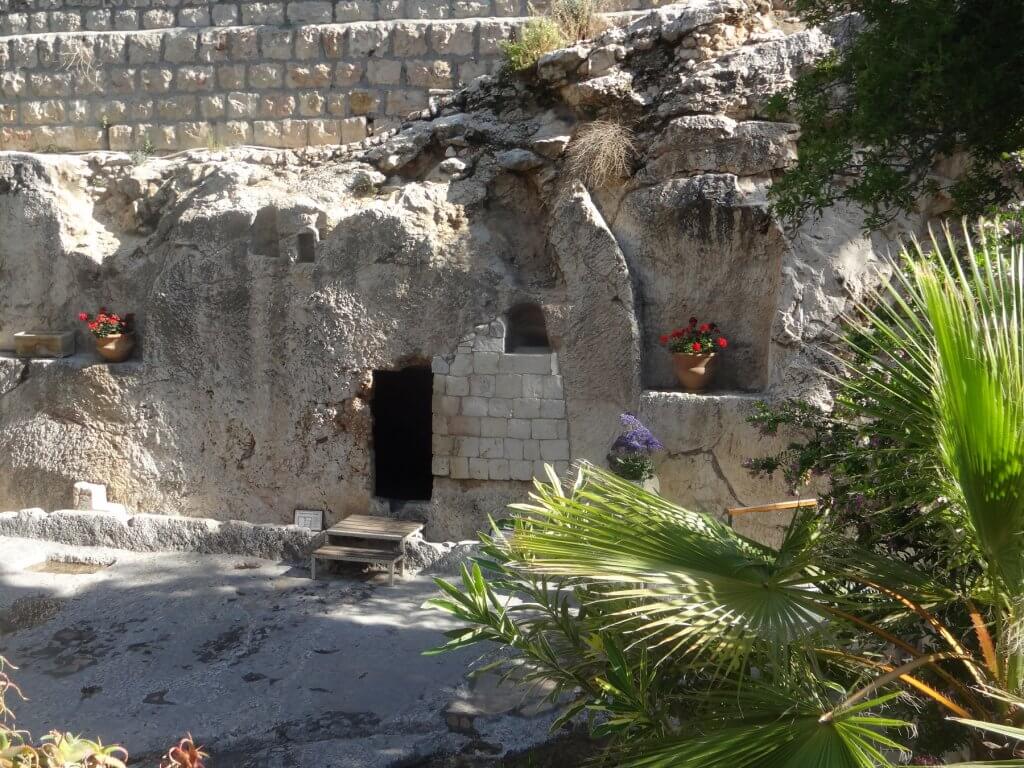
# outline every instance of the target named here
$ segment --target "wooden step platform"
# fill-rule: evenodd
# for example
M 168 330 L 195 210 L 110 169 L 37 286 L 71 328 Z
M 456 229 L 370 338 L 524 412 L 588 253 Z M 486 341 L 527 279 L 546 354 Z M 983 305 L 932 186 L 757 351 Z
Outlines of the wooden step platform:
M 328 543 L 312 553 L 311 576 L 315 581 L 318 559 L 335 561 L 387 563 L 389 567 L 389 584 L 393 585 L 395 565 L 399 563 L 403 579 L 405 575 L 406 544 L 409 538 L 423 530 L 425 524 L 364 515 L 351 515 L 337 523 L 326 531 Z
M 424 524 L 420 523 L 366 515 L 352 515 L 338 522 L 327 531 L 328 537 L 345 537 L 394 541 L 403 541 L 424 529 Z

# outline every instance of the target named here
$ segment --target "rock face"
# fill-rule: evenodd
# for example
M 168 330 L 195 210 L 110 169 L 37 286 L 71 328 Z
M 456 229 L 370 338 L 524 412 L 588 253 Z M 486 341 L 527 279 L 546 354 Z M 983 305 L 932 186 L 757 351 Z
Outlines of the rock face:
M 768 212 L 766 189 L 793 158 L 798 127 L 766 120 L 761 105 L 830 44 L 818 30 L 782 34 L 766 1 L 695 0 L 652 12 L 629 27 L 545 57 L 530 78 L 483 78 L 387 137 L 349 149 L 199 151 L 137 163 L 117 152 L 63 157 L 0 152 L 0 350 L 21 330 L 72 328 L 77 314 L 104 305 L 137 315 L 140 352 L 127 364 L 102 364 L 91 351 L 91 338 L 80 333 L 78 355 L 60 360 L 0 359 L 0 509 L 66 507 L 75 481 L 106 483 L 110 500 L 137 512 L 289 524 L 295 508 L 326 509 L 326 520 L 367 511 L 426 519 L 428 538 L 465 538 L 529 490 L 526 480 L 548 462 L 564 472 L 572 459 L 603 461 L 623 411 L 638 412 L 668 446 L 658 469 L 666 496 L 708 510 L 783 498 L 783 488 L 750 481 L 740 462 L 769 450 L 743 421 L 756 397 L 822 396 L 824 389 L 814 370 L 817 344 L 848 300 L 875 279 L 884 242 L 865 241 L 856 215 L 837 209 L 789 233 Z M 656 339 L 693 314 L 719 322 L 732 340 L 715 392 L 703 397 L 674 392 L 669 358 Z M 622 120 L 636 132 L 631 178 L 588 190 L 566 171 L 579 126 L 597 118 Z M 412 371 L 398 398 L 384 397 L 383 371 Z

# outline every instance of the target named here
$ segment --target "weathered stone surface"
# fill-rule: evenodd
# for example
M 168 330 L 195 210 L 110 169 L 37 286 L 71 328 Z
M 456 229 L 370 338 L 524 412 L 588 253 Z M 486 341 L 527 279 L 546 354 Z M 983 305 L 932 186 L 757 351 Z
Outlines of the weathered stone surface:
M 541 166 L 544 162 L 542 158 L 527 150 L 519 149 L 515 149 L 497 153 L 496 152 L 495 159 L 499 166 L 508 170 L 521 171 L 527 171 L 535 169 Z
M 650 159 L 644 172 L 654 179 L 664 179 L 689 173 L 724 172 L 744 176 L 764 174 L 787 167 L 796 157 L 797 125 L 786 123 L 755 121 L 738 122 L 721 115 L 682 116 L 670 121 L 656 143 L 650 148 Z
M 565 323 L 574 331 L 565 340 L 562 367 L 570 422 L 573 430 L 573 456 L 601 463 L 618 428 L 618 414 L 633 409 L 641 391 L 640 369 L 641 333 L 635 308 L 633 288 L 624 254 L 586 190 L 577 185 L 560 200 L 550 237 L 571 298 L 570 311 Z
M 768 98 L 792 85 L 797 74 L 826 53 L 832 46 L 832 40 L 821 30 L 810 29 L 780 39 L 744 47 L 739 50 L 701 63 L 691 74 L 682 76 L 677 94 L 665 100 L 657 109 L 665 116 L 700 113 L 720 113 L 736 119 L 747 119 L 763 114 Z
M 839 208 L 795 231 L 785 232 L 766 205 L 769 179 L 792 159 L 796 127 L 755 119 L 761 103 L 830 45 L 816 30 L 778 37 L 754 0 L 691 0 L 544 59 L 540 83 L 482 76 L 459 94 L 425 96 L 424 87 L 447 84 L 482 43 L 484 30 L 478 21 L 385 24 L 361 20 L 350 26 L 174 30 L 171 65 L 145 31 L 121 41 L 115 81 L 121 94 L 96 111 L 87 99 L 30 95 L 16 111 L 34 130 L 0 126 L 3 145 L 28 148 L 69 135 L 127 150 L 198 147 L 163 159 L 99 152 L 76 156 L 0 154 L 0 350 L 9 350 L 16 330 L 68 326 L 79 312 L 105 305 L 137 314 L 139 351 L 131 363 L 103 365 L 82 332 L 77 356 L 57 361 L 11 362 L 0 353 L 0 508 L 62 508 L 77 480 L 99 483 L 132 514 L 128 522 L 62 513 L 23 519 L 37 533 L 137 546 L 296 548 L 250 523 L 287 524 L 296 508 L 326 509 L 327 523 L 357 511 L 424 519 L 427 539 L 469 539 L 550 464 L 563 475 L 576 457 L 602 462 L 624 411 L 639 412 L 670 447 L 658 469 L 668 497 L 717 512 L 730 504 L 777 500 L 784 489 L 750 480 L 741 462 L 762 449 L 744 422 L 752 396 L 826 398 L 816 364 L 819 345 L 850 298 L 877 278 L 886 241 L 861 238 L 859 218 Z M 432 498 L 412 505 L 375 498 L 373 426 L 374 372 L 412 365 L 431 367 Z M 633 175 L 610 188 L 588 190 L 565 176 L 562 156 L 582 123 L 621 117 L 640 127 Z M 676 385 L 660 336 L 692 315 L 719 322 L 729 340 L 714 394 L 686 398 L 659 393 Z M 541 308 L 548 345 L 532 352 L 506 351 L 510 310 L 525 302 Z M 278 24 L 286 6 L 245 3 L 242 22 Z M 54 55 L 51 47 L 7 48 L 18 72 Z M 3 89 L 64 88 L 17 75 L 0 80 Z M 85 129 L 104 116 L 112 123 L 99 139 Z M 279 149 L 210 147 L 255 142 Z M 291 10 L 322 15 L 314 1 Z

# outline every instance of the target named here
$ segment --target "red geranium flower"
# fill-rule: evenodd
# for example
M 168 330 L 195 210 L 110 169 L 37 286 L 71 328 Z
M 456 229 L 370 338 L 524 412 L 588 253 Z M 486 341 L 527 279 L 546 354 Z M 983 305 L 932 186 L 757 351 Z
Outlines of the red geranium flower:
M 131 315 L 122 315 L 116 312 L 110 311 L 105 307 L 101 307 L 94 317 L 85 312 L 79 312 L 78 317 L 96 337 L 102 338 L 132 332 Z
M 680 329 L 676 329 L 671 333 L 671 337 L 674 338 L 679 338 L 683 336 L 684 335 L 684 331 Z
M 728 345 L 727 340 L 723 337 L 719 337 L 716 342 L 719 347 L 725 349 Z
M 702 323 L 699 329 L 701 333 L 706 333 L 710 330 L 711 326 L 707 323 Z
M 691 347 L 694 352 L 700 352 L 701 350 L 701 344 L 698 342 L 694 342 Z
M 669 336 L 667 335 L 661 335 L 660 338 L 660 343 L 663 345 L 667 344 L 669 340 Z
M 689 322 L 691 326 L 695 326 L 698 322 L 696 317 L 690 317 Z

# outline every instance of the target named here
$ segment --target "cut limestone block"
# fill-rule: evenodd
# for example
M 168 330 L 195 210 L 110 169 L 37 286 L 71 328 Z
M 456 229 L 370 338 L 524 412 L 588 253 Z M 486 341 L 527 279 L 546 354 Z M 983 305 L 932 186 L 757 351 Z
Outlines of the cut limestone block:
M 66 357 L 75 353 L 75 332 L 25 331 L 15 333 L 15 351 L 18 356 L 25 357 Z
M 103 509 L 107 503 L 106 485 L 80 481 L 74 484 L 73 489 L 72 507 L 76 510 L 86 511 Z
M 72 504 L 74 511 L 91 511 L 107 513 L 127 518 L 128 510 L 124 505 L 108 501 L 106 493 L 106 485 L 80 481 L 75 483 L 73 487 Z

